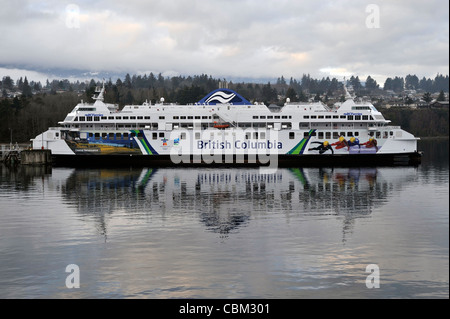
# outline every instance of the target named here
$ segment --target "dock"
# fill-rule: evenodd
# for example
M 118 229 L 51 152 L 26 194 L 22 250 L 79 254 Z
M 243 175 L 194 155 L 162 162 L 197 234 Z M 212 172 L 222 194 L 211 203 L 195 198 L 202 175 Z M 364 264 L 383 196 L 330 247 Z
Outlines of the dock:
M 6 166 L 26 165 L 48 165 L 52 163 L 51 150 L 46 149 L 40 150 L 25 149 L 21 147 L 17 144 L 13 145 L 12 144 L 8 145 L 2 145 L 0 149 L 0 162 L 3 162 Z

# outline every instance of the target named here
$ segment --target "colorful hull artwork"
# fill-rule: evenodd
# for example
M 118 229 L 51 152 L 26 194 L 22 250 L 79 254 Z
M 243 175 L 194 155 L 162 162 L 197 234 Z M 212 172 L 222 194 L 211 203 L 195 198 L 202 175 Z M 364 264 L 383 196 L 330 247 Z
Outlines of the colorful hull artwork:
M 162 138 L 152 142 L 160 149 L 161 154 L 159 154 L 148 140 L 143 130 L 133 130 L 129 132 L 133 137 L 128 140 L 107 140 L 91 138 L 77 141 L 71 140 L 65 140 L 72 151 L 77 155 L 169 155 L 171 146 L 178 146 L 180 142 L 179 138 L 171 139 Z M 353 155 L 354 154 L 376 154 L 382 147 L 375 145 L 376 141 L 368 141 L 365 143 L 358 143 L 354 145 L 350 145 L 351 141 L 330 141 L 333 143 L 325 147 L 323 142 L 311 141 L 315 130 L 310 130 L 307 137 L 304 138 L 289 151 L 287 153 L 280 148 L 279 155 L 306 155 L 310 154 L 314 155 L 331 154 Z

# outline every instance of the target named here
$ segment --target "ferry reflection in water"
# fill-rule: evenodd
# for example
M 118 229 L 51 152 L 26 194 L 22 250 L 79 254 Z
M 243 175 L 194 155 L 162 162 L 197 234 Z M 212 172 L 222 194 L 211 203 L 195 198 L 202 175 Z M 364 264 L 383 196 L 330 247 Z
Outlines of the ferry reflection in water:
M 306 168 L 280 169 L 274 174 L 261 175 L 259 169 L 204 169 L 188 168 L 182 169 L 172 168 L 156 169 L 152 168 L 136 169 L 73 169 L 61 189 L 66 202 L 72 206 L 76 206 L 79 213 L 88 216 L 95 215 L 100 233 L 106 237 L 108 233 L 107 224 L 108 217 L 120 212 L 126 218 L 144 218 L 161 216 L 169 218 L 181 214 L 198 214 L 198 219 L 208 231 L 219 233 L 224 237 L 237 232 L 250 223 L 252 218 L 257 218 L 275 212 L 286 214 L 303 214 L 307 217 L 336 215 L 343 223 L 343 241 L 347 232 L 351 230 L 355 219 L 368 217 L 374 209 L 382 205 L 406 184 L 415 178 L 416 168 L 411 167 L 393 168 Z M 53 169 L 53 177 L 57 176 L 59 171 L 65 175 L 69 172 L 64 169 Z

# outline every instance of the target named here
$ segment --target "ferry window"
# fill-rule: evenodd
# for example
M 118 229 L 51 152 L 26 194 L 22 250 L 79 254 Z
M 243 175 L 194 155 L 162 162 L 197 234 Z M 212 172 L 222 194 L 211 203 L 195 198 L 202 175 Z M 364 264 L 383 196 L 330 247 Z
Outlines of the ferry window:
M 165 136 L 166 135 L 162 132 L 160 132 L 159 135 L 160 138 L 164 138 Z
M 304 115 L 303 118 L 305 119 L 309 119 L 309 116 L 308 115 Z
M 96 116 L 94 117 L 94 121 L 100 121 L 100 117 Z
M 317 117 L 320 119 L 323 119 L 325 117 L 322 115 Z
M 195 119 L 201 119 L 201 117 L 199 116 L 195 116 Z
M 251 138 L 251 133 L 246 133 L 245 138 L 246 140 L 247 138 L 247 140 Z
M 122 134 L 120 133 L 116 133 L 116 139 L 118 140 L 122 139 Z M 113 134 L 112 132 L 111 134 Z
M 208 119 L 208 116 L 202 116 L 202 119 Z
M 326 119 L 331 119 L 331 115 L 326 115 L 328 116 L 325 116 Z
M 131 137 L 135 137 L 136 135 L 136 133 L 132 132 L 131 135 Z
M 381 138 L 381 132 L 376 132 L 376 138 Z
M 267 116 L 267 119 L 273 119 L 273 116 Z
M 143 118 L 143 116 L 139 116 L 136 118 L 142 120 Z
M 109 120 L 114 120 L 114 117 L 113 116 L 109 116 L 108 119 Z
M 121 120 L 121 116 L 116 116 L 116 120 Z
M 318 134 L 318 138 L 321 139 L 325 138 L 324 137 L 324 133 L 323 132 L 319 132 Z
M 107 120 L 107 117 L 101 117 L 101 120 Z
M 100 139 L 100 133 L 95 133 L 95 139 Z
M 86 117 L 86 121 L 92 121 L 92 117 Z
M 213 116 L 213 119 L 219 119 L 219 116 Z
M 137 118 L 135 116 L 131 116 L 130 119 L 135 120 Z
M 200 134 L 201 133 L 197 132 L 195 134 L 195 139 L 200 139 Z
M 311 119 L 316 119 L 318 117 L 316 116 L 311 116 Z
M 256 116 L 253 116 L 253 119 L 258 119 L 260 117 Z
M 280 116 L 275 116 L 275 119 L 280 119 Z
M 389 132 L 390 136 L 393 136 L 393 131 L 391 131 Z
M 113 140 L 114 138 L 114 133 L 109 133 L 109 139 Z
M 260 119 L 266 119 L 266 116 L 260 116 Z
M 88 137 L 91 137 L 89 138 L 93 137 L 93 133 L 88 133 Z
M 186 116 L 181 116 L 180 119 L 186 119 Z
M 150 116 L 145 116 L 144 119 L 149 120 L 150 118 Z
M 258 132 L 254 132 L 253 134 L 253 138 L 256 139 L 258 139 Z
M 310 135 L 309 134 L 308 132 L 304 132 L 304 138 L 306 138 Z
M 347 118 L 347 120 L 353 120 L 354 119 L 353 115 L 348 115 Z
M 180 138 L 181 140 L 185 140 L 186 138 L 186 134 L 184 131 L 182 134 L 181 132 Z
M 260 139 L 265 139 L 266 137 L 265 136 L 265 132 L 261 132 L 260 135 Z
M 388 133 L 386 130 L 383 135 L 383 138 L 388 138 Z
M 340 116 L 334 115 L 333 114 L 333 119 L 338 119 L 339 117 Z
M 123 116 L 123 120 L 128 120 L 130 118 L 127 116 Z
M 340 118 L 341 119 L 346 119 L 346 116 L 345 115 L 341 115 Z
M 129 134 L 127 133 L 123 133 L 123 139 L 128 139 L 129 138 Z
M 157 139 L 157 133 L 153 133 L 152 135 L 152 139 L 155 140 Z
M 361 120 L 361 116 L 360 115 L 356 115 L 355 118 L 355 120 Z
M 290 132 L 289 134 L 289 138 L 292 139 L 296 138 L 295 137 L 295 133 L 294 132 Z
M 102 133 L 102 139 L 107 139 L 107 133 Z
M 327 139 L 331 139 L 331 132 L 326 132 L 325 135 L 326 140 Z
M 159 116 L 159 119 L 165 119 L 165 116 Z
M 333 132 L 333 139 L 338 139 L 340 137 L 338 133 L 339 132 Z
M 362 118 L 362 120 L 368 120 L 368 115 L 363 115 Z
M 282 119 L 287 119 L 289 117 L 285 116 L 282 116 Z
M 190 119 L 193 119 L 193 116 L 189 116 L 186 118 Z

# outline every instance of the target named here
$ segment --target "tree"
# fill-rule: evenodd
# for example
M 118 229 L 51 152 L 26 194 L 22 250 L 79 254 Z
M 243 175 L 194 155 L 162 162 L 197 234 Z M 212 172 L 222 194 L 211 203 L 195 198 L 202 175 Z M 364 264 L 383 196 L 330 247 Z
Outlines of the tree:
M 439 95 L 437 99 L 437 101 L 445 101 L 445 95 L 443 90 L 441 90 Z
M 373 89 L 377 89 L 379 86 L 376 81 L 377 80 L 375 80 L 369 75 L 366 80 L 366 84 L 365 85 L 366 89 L 373 90 Z
M 22 96 L 26 98 L 27 97 L 32 97 L 32 90 L 28 82 L 27 77 L 25 77 L 22 87 Z
M 424 92 L 423 99 L 424 101 L 428 103 L 429 103 L 433 100 L 432 99 L 430 92 L 426 92 L 425 94 Z
M 412 75 L 408 74 L 405 79 L 405 85 L 406 89 L 413 90 L 415 90 L 419 88 L 419 80 L 417 76 L 416 75 Z
M 286 98 L 289 98 L 291 102 L 296 102 L 297 100 L 297 95 L 295 91 L 292 87 L 291 88 L 290 86 L 286 92 Z
M 6 77 L 3 77 L 2 81 L 2 85 L 3 89 L 10 90 L 12 90 L 14 85 L 14 81 L 8 76 L 4 76 Z

